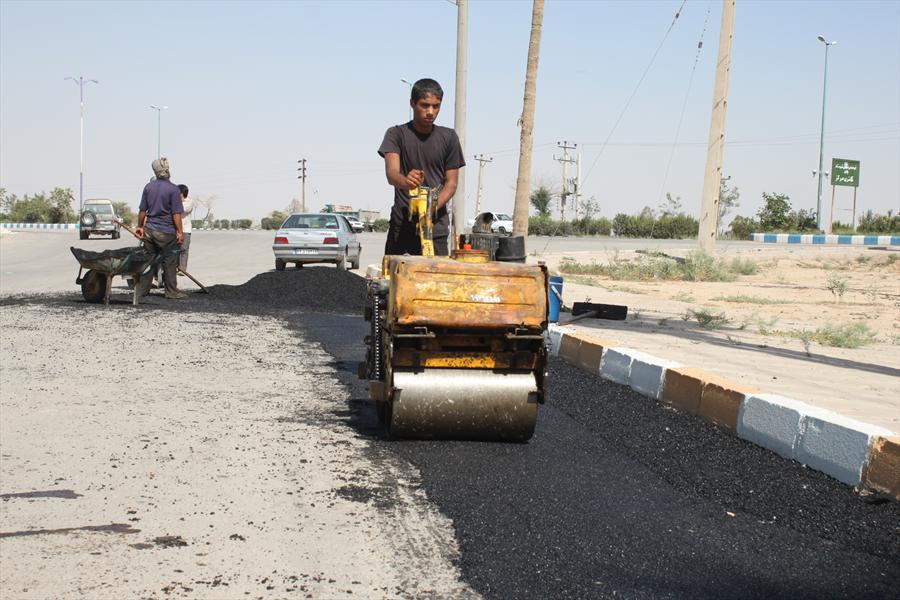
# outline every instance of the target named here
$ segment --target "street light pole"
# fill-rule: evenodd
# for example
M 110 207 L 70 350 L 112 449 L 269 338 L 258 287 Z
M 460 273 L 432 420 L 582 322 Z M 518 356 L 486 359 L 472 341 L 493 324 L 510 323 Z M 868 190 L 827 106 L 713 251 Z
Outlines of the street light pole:
M 411 101 L 412 90 L 413 84 L 405 79 L 401 78 L 400 81 L 403 83 L 407 84 L 409 87 L 410 93 L 410 97 L 407 101 Z M 410 106 L 410 120 L 412 120 L 413 116 L 413 109 L 411 105 Z
M 83 92 L 85 83 L 93 83 L 98 84 L 99 82 L 93 79 L 84 79 L 82 75 L 77 78 L 71 77 L 65 77 L 64 80 L 71 80 L 79 86 L 80 92 L 80 166 L 79 189 L 79 219 L 83 209 L 83 182 L 84 160 L 84 105 Z
M 828 47 L 836 44 L 836 41 L 828 42 L 822 34 L 816 38 L 825 45 L 825 57 L 823 83 L 822 106 L 819 153 L 819 164 L 817 174 L 818 178 L 817 199 L 817 227 L 829 234 L 831 230 L 831 223 L 827 223 L 823 228 L 822 215 L 822 197 L 823 179 L 824 175 L 823 168 L 824 130 L 825 125 L 826 103 L 827 80 L 828 58 Z
M 157 157 L 160 158 L 161 156 L 161 147 L 160 143 L 161 137 L 161 111 L 169 108 L 166 106 L 162 106 L 150 105 L 150 108 L 157 111 L 158 119 L 158 125 L 157 129 L 158 133 L 157 138 Z

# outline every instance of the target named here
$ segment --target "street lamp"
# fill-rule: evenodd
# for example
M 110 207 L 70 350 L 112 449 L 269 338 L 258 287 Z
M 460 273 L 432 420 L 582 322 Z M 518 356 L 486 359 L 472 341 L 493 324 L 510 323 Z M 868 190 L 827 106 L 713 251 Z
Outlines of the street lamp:
M 158 158 L 161 158 L 160 141 L 161 131 L 160 133 L 161 125 L 161 111 L 169 108 L 166 106 L 162 106 L 150 105 L 150 108 L 156 110 L 158 117 L 157 154 Z
M 823 35 L 819 35 L 816 39 L 825 45 L 825 55 L 822 102 L 822 112 L 820 134 L 819 163 L 817 175 L 818 177 L 817 202 L 817 224 L 819 229 L 829 233 L 831 229 L 831 223 L 827 223 L 826 227 L 823 227 L 822 218 L 822 198 L 823 176 L 824 176 L 823 167 L 824 130 L 825 122 L 828 60 L 828 49 L 830 45 L 835 45 L 838 41 L 827 41 Z
M 84 79 L 82 75 L 77 78 L 71 77 L 65 77 L 64 80 L 71 80 L 79 86 L 80 92 L 80 168 L 79 191 L 79 219 L 83 208 L 83 181 L 84 159 L 84 108 L 83 91 L 85 83 L 93 83 L 98 84 L 99 82 L 93 79 Z
M 411 99 L 413 83 L 410 82 L 405 79 L 401 78 L 400 81 L 408 85 L 410 90 L 410 101 Z M 410 107 L 410 119 L 414 118 L 413 117 L 413 110 L 411 105 Z

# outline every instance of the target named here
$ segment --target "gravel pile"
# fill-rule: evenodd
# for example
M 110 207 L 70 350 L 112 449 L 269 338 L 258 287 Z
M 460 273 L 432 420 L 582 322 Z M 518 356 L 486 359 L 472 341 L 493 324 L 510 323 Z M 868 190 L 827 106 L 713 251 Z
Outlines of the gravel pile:
M 364 279 L 349 272 L 327 268 L 304 268 L 280 272 L 272 271 L 259 274 L 243 284 L 237 286 L 219 285 L 209 288 L 211 293 L 209 297 L 217 302 L 235 303 L 246 306 L 256 305 L 262 308 L 289 309 L 301 308 L 305 310 L 351 314 L 362 314 L 365 301 L 366 284 Z M 191 300 L 202 298 L 203 294 L 191 295 Z

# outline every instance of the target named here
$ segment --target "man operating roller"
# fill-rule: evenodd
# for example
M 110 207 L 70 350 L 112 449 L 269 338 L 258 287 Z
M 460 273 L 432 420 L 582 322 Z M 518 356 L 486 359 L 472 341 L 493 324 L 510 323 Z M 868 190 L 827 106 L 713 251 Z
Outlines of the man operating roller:
M 459 139 L 454 129 L 434 125 L 440 111 L 443 94 L 441 86 L 434 79 L 420 79 L 411 88 L 410 104 L 414 118 L 405 124 L 389 127 L 377 153 L 384 158 L 387 181 L 394 189 L 394 199 L 385 249 L 385 255 L 411 254 L 418 255 L 422 253 L 421 242 L 416 229 L 416 222 L 410 218 L 410 191 L 420 186 L 440 189 L 437 198 L 433 234 L 435 255 L 446 257 L 449 253 L 449 217 L 446 205 L 456 192 L 461 168 L 466 165 Z

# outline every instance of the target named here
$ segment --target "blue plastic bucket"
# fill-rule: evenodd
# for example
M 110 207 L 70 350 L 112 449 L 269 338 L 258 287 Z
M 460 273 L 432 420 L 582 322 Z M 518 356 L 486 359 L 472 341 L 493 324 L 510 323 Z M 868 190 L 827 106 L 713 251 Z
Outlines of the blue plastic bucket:
M 562 305 L 563 277 L 558 275 L 549 276 L 549 314 L 548 316 L 549 322 L 554 323 L 558 322 L 559 318 L 560 309 Z

